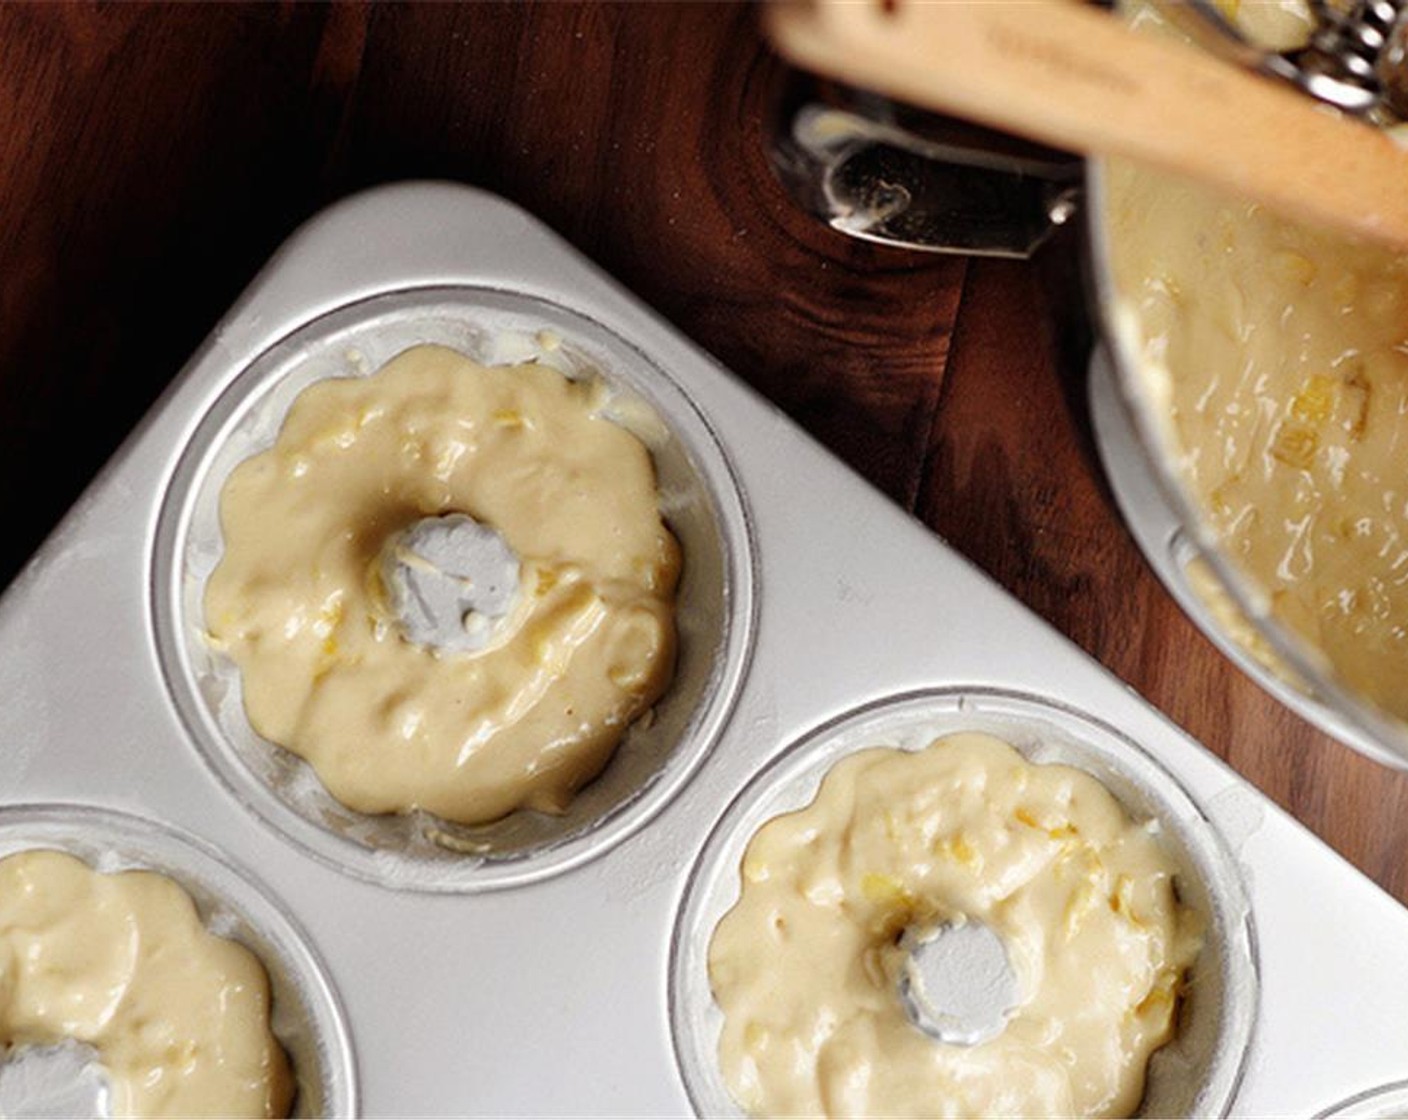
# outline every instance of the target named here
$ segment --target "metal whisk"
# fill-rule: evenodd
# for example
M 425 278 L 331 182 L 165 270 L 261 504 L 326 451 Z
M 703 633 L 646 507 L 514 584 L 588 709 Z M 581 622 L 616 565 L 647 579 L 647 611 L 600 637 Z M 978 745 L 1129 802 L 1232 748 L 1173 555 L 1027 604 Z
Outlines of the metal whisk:
M 1310 2 L 1316 25 L 1306 46 L 1285 52 L 1267 51 L 1250 43 L 1211 0 L 1163 0 L 1157 6 L 1169 18 L 1206 47 L 1238 63 L 1289 82 L 1314 97 L 1347 112 L 1367 116 L 1383 124 L 1408 119 L 1408 68 L 1405 64 L 1405 38 L 1408 34 L 1408 0 L 1356 0 L 1342 5 L 1320 0 Z

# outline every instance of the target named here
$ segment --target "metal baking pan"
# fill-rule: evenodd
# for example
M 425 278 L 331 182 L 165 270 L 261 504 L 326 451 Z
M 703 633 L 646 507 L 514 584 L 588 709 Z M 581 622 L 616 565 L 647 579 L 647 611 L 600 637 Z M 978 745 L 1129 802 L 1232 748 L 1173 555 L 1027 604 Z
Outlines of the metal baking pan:
M 532 218 L 501 200 L 460 186 L 425 183 L 382 188 L 339 203 L 297 232 L 259 276 L 0 601 L 0 736 L 9 763 L 0 790 L 5 847 L 106 843 L 84 820 L 112 824 L 116 866 L 166 860 L 233 932 L 291 962 L 282 1009 L 309 1102 L 332 1113 L 682 1115 L 708 1108 L 709 1008 L 695 1006 L 699 941 L 728 874 L 729 825 L 804 795 L 816 758 L 830 757 L 855 735 L 905 744 L 965 722 L 1000 722 L 1033 753 L 1084 760 L 1135 807 L 1172 813 L 1189 837 L 1192 865 L 1221 867 L 1210 884 L 1223 955 L 1246 965 L 1217 972 L 1235 991 L 1221 994 L 1209 1049 L 1218 1083 L 1181 1099 L 1231 1114 L 1316 1113 L 1408 1076 L 1402 1012 L 1408 988 L 1408 913 L 1199 745 L 894 506 Z M 699 571 L 685 602 L 685 688 L 663 734 L 631 745 L 566 821 L 522 821 L 436 847 L 420 822 L 338 820 L 284 761 L 245 735 L 198 643 L 194 591 L 210 558 L 208 493 L 239 448 L 265 441 L 297 379 L 360 370 L 384 347 L 442 330 L 507 358 L 547 329 L 662 421 L 655 449 L 672 522 L 688 522 Z

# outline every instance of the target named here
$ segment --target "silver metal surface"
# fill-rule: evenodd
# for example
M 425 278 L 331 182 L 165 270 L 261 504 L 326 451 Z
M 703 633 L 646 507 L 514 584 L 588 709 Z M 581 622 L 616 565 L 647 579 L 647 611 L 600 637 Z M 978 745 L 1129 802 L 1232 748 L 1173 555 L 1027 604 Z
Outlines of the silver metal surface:
M 912 926 L 904 931 L 898 944 L 907 953 L 897 984 L 899 1001 L 910 1022 L 938 1041 L 963 1046 L 974 1046 L 1000 1035 L 1021 999 L 1017 981 L 1004 941 L 991 927 L 980 921 L 966 921 L 922 929 Z
M 1317 1115 L 1317 1120 L 1330 1120 L 1336 1118 L 1363 1120 L 1393 1120 L 1408 1115 L 1408 1081 L 1400 1081 L 1367 1090 Z
M 1359 115 L 1388 114 L 1391 120 L 1408 116 L 1408 99 L 1404 98 L 1406 74 L 1403 44 L 1405 5 L 1399 0 L 1353 0 L 1349 3 L 1309 2 L 1315 23 L 1306 45 L 1286 51 L 1265 50 L 1247 40 L 1213 0 L 1159 0 L 1157 9 L 1195 42 L 1234 63 L 1288 83 L 1300 91 L 1335 108 Z
M 775 149 L 774 164 L 784 185 L 801 203 L 836 230 L 857 238 L 906 249 L 1026 259 L 1076 213 L 1081 168 L 1076 157 L 1006 151 L 970 132 L 963 138 L 922 135 L 915 119 L 900 120 L 895 104 L 873 95 L 832 90 L 844 103 L 807 102 L 796 109 Z
M 844 713 L 916 690 L 1012 690 L 1088 712 L 1140 745 L 1189 794 L 1236 863 L 1257 937 L 1260 982 L 1255 1027 L 1234 1114 L 1301 1114 L 1408 1075 L 1402 1039 L 1403 993 L 1408 990 L 1408 913 L 1059 634 L 1052 631 L 533 219 L 498 198 L 448 184 L 406 184 L 347 199 L 300 230 L 262 272 L 0 602 L 0 739 L 7 753 L 0 802 L 60 802 L 122 810 L 200 838 L 223 857 L 256 869 L 265 888 L 298 923 L 338 992 L 355 1049 L 362 1106 L 369 1115 L 682 1115 L 691 1109 L 673 1047 L 669 1004 L 671 944 L 691 870 L 722 811 L 780 750 Z M 725 653 L 701 650 L 698 721 L 649 787 L 582 832 L 545 845 L 565 858 L 498 891 L 467 886 L 491 861 L 432 867 L 419 885 L 416 862 L 321 827 L 254 780 L 247 757 L 230 751 L 199 690 L 180 542 L 201 540 L 202 488 L 219 475 L 216 459 L 268 436 L 239 428 L 285 362 L 303 369 L 325 339 L 391 309 L 388 329 L 414 305 L 446 306 L 460 319 L 511 314 L 627 361 L 618 371 L 689 444 L 679 449 L 681 479 L 694 469 L 721 512 L 698 520 L 706 557 L 711 524 L 728 608 L 713 624 Z M 678 394 L 687 409 L 657 407 Z
M 55 1045 L 15 1047 L 6 1053 L 6 1060 L 0 1063 L 0 1116 L 22 1117 L 26 1120 L 61 1120 L 82 1116 L 105 1120 L 111 1116 L 109 1082 L 94 1047 L 69 1039 Z
M 377 570 L 396 627 L 404 640 L 431 650 L 455 653 L 480 651 L 487 647 L 520 596 L 520 559 L 496 529 L 460 512 L 421 518 L 384 541 Z

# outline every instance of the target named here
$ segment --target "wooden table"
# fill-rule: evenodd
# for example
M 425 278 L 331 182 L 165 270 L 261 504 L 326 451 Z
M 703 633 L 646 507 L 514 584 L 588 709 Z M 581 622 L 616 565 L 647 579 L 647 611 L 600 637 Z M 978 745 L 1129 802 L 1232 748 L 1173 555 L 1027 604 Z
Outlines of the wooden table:
M 1400 899 L 1408 898 L 1408 780 L 1326 739 L 1262 694 L 1199 635 L 1162 589 L 1121 525 L 1091 448 L 1082 389 L 1089 330 L 1081 309 L 1073 236 L 1045 248 L 1033 265 L 910 254 L 863 245 L 828 230 L 796 207 L 776 183 L 766 159 L 777 94 L 788 73 L 760 42 L 751 8 L 716 4 L 118 5 L 0 4 L 0 472 L 0 583 L 7 582 L 172 377 L 254 272 L 300 220 L 351 190 L 390 180 L 436 176 L 488 187 L 538 214 L 872 481 L 1210 747 Z

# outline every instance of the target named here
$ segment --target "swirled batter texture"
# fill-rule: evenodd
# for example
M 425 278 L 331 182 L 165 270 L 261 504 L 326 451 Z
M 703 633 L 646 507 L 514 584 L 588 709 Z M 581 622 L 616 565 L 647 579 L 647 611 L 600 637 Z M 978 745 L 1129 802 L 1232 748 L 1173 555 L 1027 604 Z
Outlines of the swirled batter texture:
M 211 641 L 239 665 L 248 720 L 259 734 L 307 759 L 335 799 L 368 814 L 422 809 L 464 824 L 491 821 L 522 807 L 560 813 L 578 788 L 602 769 L 631 723 L 653 705 L 672 677 L 675 650 L 674 595 L 680 563 L 678 546 L 660 518 L 652 459 L 639 439 L 601 414 L 601 386 L 571 381 L 542 364 L 486 368 L 444 347 L 420 346 L 404 352 L 371 377 L 323 380 L 304 390 L 290 408 L 274 446 L 231 471 L 220 498 L 226 552 L 206 585 L 205 614 Z M 376 572 L 385 541 L 422 517 L 461 512 L 499 531 L 521 561 L 521 603 L 484 652 L 442 655 L 401 638 Z
M 189 897 L 174 881 L 154 872 L 98 873 L 70 854 L 35 849 L 0 860 L 0 1059 L 10 1047 L 55 1045 L 70 1038 L 93 1046 L 108 1077 L 110 1112 L 117 1117 L 287 1117 L 295 1089 L 286 1057 L 269 1026 L 270 998 L 267 975 L 245 947 L 207 931 Z
M 1321 652 L 1344 682 L 1401 719 L 1408 714 L 1408 446 L 1408 258 L 1289 223 L 1259 207 L 1120 162 L 1108 164 L 1109 251 L 1126 324 L 1142 366 L 1149 409 L 1162 423 L 1166 453 L 1216 544 L 1249 579 L 1271 614 Z M 1159 20 L 1146 10 L 1138 24 L 1156 32 Z
M 1134 822 L 1099 781 L 1067 766 L 1033 765 L 1007 744 L 986 734 L 966 733 L 945 738 L 918 752 L 877 747 L 848 756 L 831 768 L 811 805 L 766 822 L 746 848 L 739 901 L 716 927 L 709 952 L 710 981 L 725 1018 L 718 1052 L 723 1074 L 736 1100 L 752 1115 L 900 1116 L 1129 1115 L 1141 1100 L 1148 1056 L 1171 1037 L 1182 978 L 1202 943 L 1200 916 L 1179 904 L 1173 885 L 1174 865 L 1149 825 Z M 904 930 L 966 921 L 982 921 L 1003 939 L 1021 991 L 1020 1004 L 998 1036 L 973 1046 L 944 1044 L 923 1033 L 906 1015 L 895 987 L 897 943 Z

